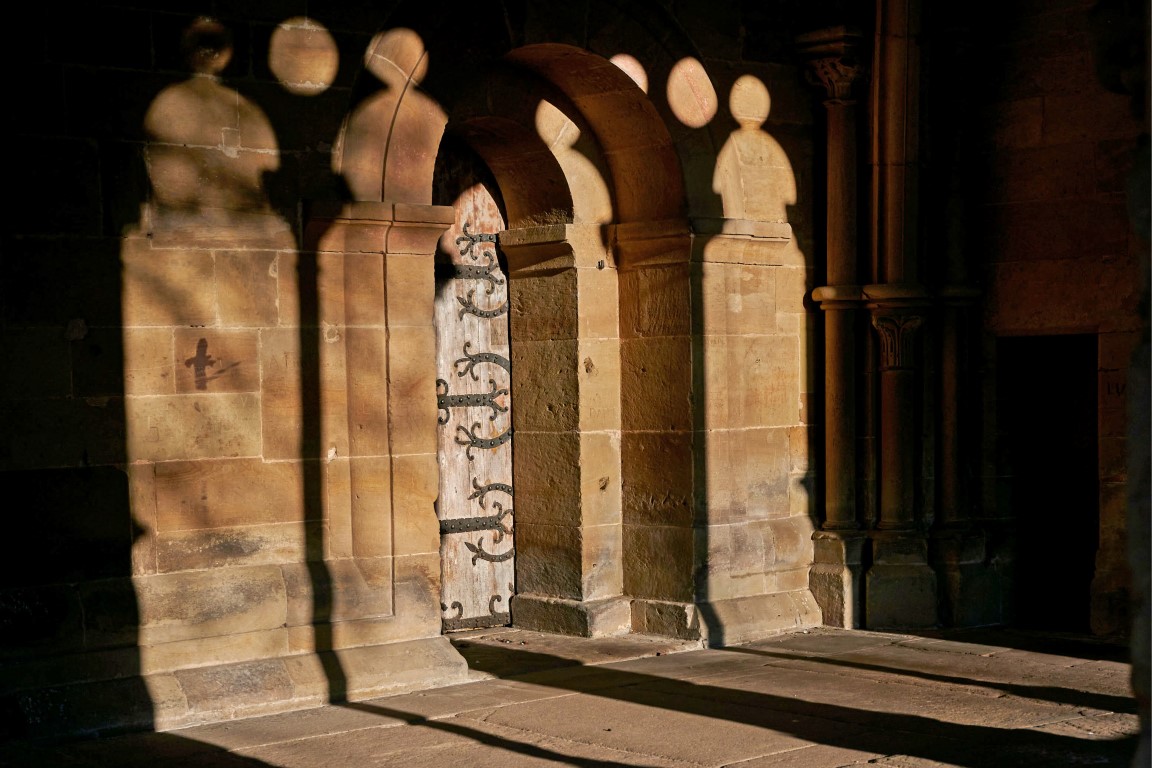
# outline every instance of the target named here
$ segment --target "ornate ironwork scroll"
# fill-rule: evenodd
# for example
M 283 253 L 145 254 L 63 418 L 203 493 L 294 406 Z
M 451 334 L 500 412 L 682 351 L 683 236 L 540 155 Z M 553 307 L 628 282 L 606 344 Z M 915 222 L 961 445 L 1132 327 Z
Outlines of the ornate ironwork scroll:
M 490 352 L 470 353 L 471 342 L 466 340 L 462 351 L 465 356 L 454 361 L 454 365 L 457 369 L 457 376 L 461 378 L 469 374 L 474 381 L 478 381 L 479 377 L 474 369 L 477 364 L 484 363 L 494 364 L 510 372 L 510 361 L 505 356 Z M 463 369 L 459 367 L 464 364 Z
M 505 510 L 498 502 L 494 504 L 498 511 L 496 515 L 480 517 L 469 517 L 440 520 L 440 534 L 482 531 L 491 531 L 495 533 L 494 543 L 498 543 L 513 532 L 510 528 L 505 526 L 504 520 L 513 514 L 512 508 Z
M 475 545 L 468 542 L 464 543 L 465 547 L 474 554 L 471 561 L 474 566 L 479 559 L 494 563 L 506 561 L 514 556 L 514 546 L 502 553 L 496 554 L 488 552 L 484 549 L 484 537 L 480 537 Z
M 463 617 L 464 606 L 457 601 L 452 602 L 451 610 L 457 611 L 457 615 L 453 617 L 442 617 L 442 631 L 449 632 L 458 630 L 506 626 L 512 621 L 508 611 L 501 612 L 497 610 L 497 603 L 503 602 L 503 597 L 497 593 L 488 599 L 488 616 Z M 450 608 L 441 603 L 441 611 L 448 612 Z
M 473 252 L 476 245 L 482 243 L 496 243 L 496 234 L 478 233 L 469 233 L 468 226 L 466 222 L 462 228 L 462 235 L 456 238 L 456 244 L 459 249 L 461 256 L 467 256 L 474 260 L 477 258 L 477 254 Z
M 505 444 L 511 439 L 512 429 L 507 430 L 493 438 L 480 438 L 477 433 L 480 427 L 480 422 L 474 422 L 470 429 L 462 425 L 457 426 L 455 439 L 456 445 L 467 446 L 466 454 L 470 462 L 474 460 L 473 448 L 495 448 Z
M 481 508 L 486 508 L 485 497 L 488 493 L 495 491 L 503 492 L 510 496 L 513 496 L 513 489 L 510 484 L 500 483 L 489 483 L 482 486 L 479 484 L 476 478 L 472 478 L 472 486 L 475 492 L 468 496 L 468 500 L 477 499 Z
M 453 272 L 455 279 L 468 280 L 484 280 L 487 284 L 485 293 L 491 295 L 497 287 L 505 284 L 505 280 L 492 273 L 499 271 L 499 265 L 493 254 L 487 253 L 488 260 L 486 266 L 476 265 L 453 265 Z
M 507 301 L 493 309 L 483 309 L 474 303 L 473 298 L 476 289 L 472 289 L 467 294 L 466 298 L 457 297 L 457 301 L 462 305 L 458 315 L 461 320 L 465 314 L 470 314 L 485 319 L 494 319 L 508 312 L 509 306 Z

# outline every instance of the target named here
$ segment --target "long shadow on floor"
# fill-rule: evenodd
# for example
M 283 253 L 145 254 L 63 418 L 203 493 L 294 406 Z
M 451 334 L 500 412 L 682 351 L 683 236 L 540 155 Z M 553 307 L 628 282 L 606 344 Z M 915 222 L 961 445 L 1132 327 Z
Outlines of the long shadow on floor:
M 1003 627 L 986 627 L 969 629 L 928 630 L 904 633 L 929 639 L 941 639 L 977 645 L 987 645 L 1004 648 L 1093 661 L 1108 661 L 1128 663 L 1130 659 L 1130 649 L 1124 641 L 1116 638 L 1102 638 L 1076 633 L 1051 632 Z
M 500 678 L 545 689 L 543 697 L 475 710 L 475 721 L 466 715 L 436 717 L 403 709 L 403 697 L 337 705 L 442 734 L 446 741 L 459 739 L 473 764 L 483 764 L 483 756 L 468 750 L 477 745 L 556 764 L 596 768 L 644 765 L 646 754 L 657 760 L 694 758 L 663 735 L 706 734 L 686 747 L 698 760 L 715 762 L 733 738 L 741 740 L 734 752 L 747 759 L 747 744 L 760 738 L 728 724 L 764 729 L 763 754 L 800 748 L 806 743 L 854 750 L 871 755 L 903 755 L 969 768 L 1060 767 L 1084 764 L 1129 768 L 1135 739 L 1092 740 L 1026 728 L 1005 728 L 949 722 L 925 715 L 876 711 L 865 707 L 806 700 L 797 696 L 673 679 L 607 666 L 587 666 L 563 657 L 506 646 L 456 642 L 471 664 Z M 146 734 L 73 745 L 69 750 L 44 753 L 52 762 L 0 757 L 0 766 L 50 765 L 71 768 L 110 765 L 134 768 L 161 764 L 189 768 L 266 768 L 273 763 L 245 757 L 176 734 Z M 1058 687 L 1008 686 L 1007 694 L 1051 701 L 1074 706 L 1121 703 L 1107 696 L 1085 703 Z M 733 670 L 741 685 L 768 687 L 780 667 L 770 664 Z M 838 665 L 918 676 L 943 684 L 984 685 L 977 680 L 850 663 Z M 730 647 L 727 652 L 826 663 L 838 660 Z M 305 765 L 309 747 L 283 743 L 291 765 Z M 734 657 L 701 657 L 700 672 L 716 661 L 728 665 Z M 566 753 L 564 743 L 574 744 L 573 751 L 600 752 L 595 758 Z M 591 703 L 578 701 L 564 693 L 595 697 Z M 602 753 L 617 749 L 624 763 Z M 873 681 L 875 693 L 883 694 L 885 685 Z M 1070 711 L 1067 720 L 1078 719 L 1080 712 Z M 345 735 L 317 736 L 343 741 Z
M 235 754 L 226 749 L 191 738 L 170 733 L 151 732 L 99 737 L 54 743 L 43 741 L 9 743 L 0 748 L 0 768 L 152 768 L 159 765 L 168 768 L 276 768 L 270 764 L 257 759 Z
M 651 675 L 602 667 L 578 667 L 568 659 L 516 649 L 486 646 L 478 653 L 487 668 L 534 670 L 505 676 L 509 679 L 679 713 L 763 728 L 813 743 L 880 754 L 901 754 L 973 768 L 988 768 L 996 766 L 1061 766 L 1087 764 L 1128 767 L 1135 744 L 1134 739 L 1090 740 L 1028 729 L 956 724 L 924 716 L 880 712 L 765 693 L 668 679 Z M 979 681 L 957 678 L 940 681 L 979 686 Z M 374 705 L 365 705 L 392 716 L 403 716 L 393 710 L 383 710 Z M 1104 697 L 1109 710 L 1117 697 Z M 1132 710 L 1128 701 L 1121 712 Z M 441 727 L 441 723 L 434 721 L 428 727 Z M 461 649 L 468 657 L 470 648 Z M 764 667 L 766 679 L 771 671 Z
M 977 687 L 1000 691 L 1018 698 L 1032 699 L 1073 706 L 1120 713 L 1136 714 L 1136 701 L 1131 697 L 1097 693 L 1056 686 L 1036 686 L 1024 684 L 991 681 L 981 679 L 940 674 L 902 667 L 887 666 L 844 659 L 740 647 L 727 650 L 783 661 L 802 662 L 881 673 L 967 687 Z

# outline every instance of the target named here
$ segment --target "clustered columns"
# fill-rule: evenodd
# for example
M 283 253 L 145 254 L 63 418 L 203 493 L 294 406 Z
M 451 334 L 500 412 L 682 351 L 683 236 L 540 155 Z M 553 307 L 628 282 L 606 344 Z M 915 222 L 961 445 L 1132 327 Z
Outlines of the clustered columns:
M 918 48 L 920 0 L 881 0 L 877 5 L 873 59 L 872 106 L 871 219 L 874 283 L 863 288 L 880 345 L 879 378 L 880 397 L 879 518 L 871 536 L 872 556 L 865 583 L 865 610 L 870 627 L 914 628 L 938 624 L 936 574 L 928 563 L 928 544 L 922 512 L 918 505 L 916 462 L 923 447 L 917 421 L 916 390 L 921 377 L 916 357 L 930 299 L 920 280 L 920 250 L 918 246 L 920 53 Z
M 924 476 L 917 463 L 925 456 L 917 393 L 925 382 L 919 358 L 931 299 L 920 280 L 918 236 L 919 0 L 881 0 L 877 5 L 876 32 L 872 52 L 870 178 L 866 209 L 858 198 L 855 88 L 862 77 L 860 62 L 861 34 L 840 26 L 800 36 L 797 44 L 810 62 L 810 80 L 827 90 L 827 284 L 812 292 L 824 315 L 825 345 L 824 520 L 814 536 L 814 562 L 808 582 L 821 607 L 825 624 L 848 627 L 911 628 L 938 624 L 937 578 L 929 562 Z M 863 277 L 857 246 L 859 210 L 869 210 L 870 266 Z M 857 319 L 867 311 L 874 334 L 870 341 Z M 856 344 L 864 346 L 864 374 L 857 369 Z
M 797 41 L 810 60 L 809 79 L 826 90 L 827 126 L 827 285 L 817 288 L 812 295 L 824 313 L 825 347 L 824 423 L 825 427 L 824 516 L 821 529 L 813 534 L 815 561 L 809 576 L 810 587 L 821 606 L 825 623 L 849 628 L 863 625 L 860 610 L 860 580 L 864 540 L 858 517 L 856 475 L 856 325 L 863 299 L 857 276 L 857 179 L 856 104 L 852 89 L 863 73 L 857 56 L 861 34 L 841 27 L 807 34 Z

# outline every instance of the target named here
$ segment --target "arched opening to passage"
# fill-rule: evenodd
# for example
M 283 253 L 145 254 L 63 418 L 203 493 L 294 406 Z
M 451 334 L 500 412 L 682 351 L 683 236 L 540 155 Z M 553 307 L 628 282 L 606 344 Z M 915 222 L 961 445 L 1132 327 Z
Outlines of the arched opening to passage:
M 807 472 L 803 436 L 803 295 L 809 272 L 783 218 L 790 197 L 767 212 L 747 205 L 778 175 L 795 187 L 787 162 L 759 163 L 766 103 L 734 97 L 733 121 L 715 120 L 717 105 L 675 102 L 705 75 L 697 60 L 664 51 L 647 63 L 650 81 L 624 56 L 614 61 L 572 45 L 528 44 L 481 65 L 445 54 L 435 77 L 435 101 L 418 90 L 424 52 L 394 64 L 409 80 L 385 90 L 392 111 L 348 124 L 365 135 L 342 143 L 339 163 L 355 194 L 432 204 L 436 156 L 426 137 L 435 136 L 437 149 L 457 146 L 479 159 L 502 211 L 498 246 L 507 263 L 514 463 L 516 579 L 511 619 L 518 625 L 581 634 L 637 631 L 698 637 L 697 604 L 708 603 L 716 624 L 739 625 L 739 631 L 713 634 L 715 643 L 813 619 L 806 585 L 811 530 L 801 474 Z M 409 118 L 424 121 L 426 136 L 409 147 L 388 132 Z M 732 145 L 723 168 L 716 147 Z M 349 149 L 371 149 L 367 163 Z M 723 385 L 706 393 L 707 381 Z
M 515 504 L 515 593 L 510 620 L 518 626 L 580 634 L 612 634 L 632 629 L 634 599 L 687 604 L 693 600 L 692 515 L 672 523 L 646 507 L 647 518 L 629 518 L 624 488 L 665 488 L 692 476 L 689 249 L 682 180 L 670 137 L 644 92 L 613 62 L 565 45 L 540 45 L 515 51 L 452 108 L 439 155 L 436 204 L 454 205 L 458 222 L 441 244 L 450 247 L 477 212 L 467 185 L 446 171 L 469 154 L 478 164 L 476 176 L 487 176 L 486 199 L 500 209 L 499 250 L 508 267 L 511 382 Z M 484 552 L 461 567 L 455 555 L 445 557 L 445 590 L 455 571 L 486 566 Z M 656 301 L 676 319 L 674 327 L 654 325 L 642 306 Z M 662 557 L 669 531 L 679 529 L 681 557 Z M 492 518 L 491 510 L 476 506 L 476 517 Z M 450 455 L 441 461 L 441 472 L 452 472 Z M 480 541 L 464 544 L 475 557 Z M 448 627 L 456 610 L 446 602 Z M 458 467 L 459 482 L 473 484 Z M 460 548 L 446 543 L 442 552 Z

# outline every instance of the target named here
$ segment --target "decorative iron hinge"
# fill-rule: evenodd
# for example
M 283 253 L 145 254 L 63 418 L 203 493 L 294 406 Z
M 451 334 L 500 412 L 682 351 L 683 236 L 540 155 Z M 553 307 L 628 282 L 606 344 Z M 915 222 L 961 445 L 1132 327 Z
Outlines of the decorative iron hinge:
M 514 556 L 515 547 L 511 547 L 503 553 L 498 554 L 490 553 L 484 549 L 484 538 L 480 537 L 475 545 L 469 542 L 464 542 L 466 548 L 474 554 L 470 562 L 475 565 L 479 559 L 494 563 L 506 561 Z
M 497 388 L 495 380 L 489 380 L 492 390 L 487 393 L 452 395 L 448 394 L 448 382 L 442 379 L 437 379 L 437 408 L 441 413 L 438 417 L 438 423 L 444 425 L 450 420 L 450 414 L 449 409 L 464 407 L 486 407 L 492 410 L 489 421 L 495 421 L 499 414 L 508 411 L 507 407 L 497 402 L 497 398 L 507 395 L 509 391 L 507 388 Z
M 495 244 L 497 240 L 497 234 L 473 233 L 468 232 L 468 224 L 465 223 L 462 230 L 463 234 L 456 238 L 456 244 L 462 256 L 468 256 L 474 260 L 476 259 L 478 254 L 472 252 L 474 248 L 478 243 L 490 243 Z
M 504 285 L 505 281 L 492 274 L 500 268 L 495 257 L 492 253 L 486 253 L 488 261 L 486 266 L 476 265 L 453 265 L 453 278 L 461 280 L 484 280 L 487 284 L 485 293 L 491 295 L 497 286 Z
M 472 485 L 474 492 L 468 498 L 469 500 L 473 499 L 477 499 L 481 508 L 486 508 L 485 497 L 488 493 L 495 491 L 503 492 L 509 496 L 513 496 L 513 486 L 503 483 L 489 483 L 481 486 L 476 478 L 472 478 Z M 498 502 L 493 506 L 499 506 Z
M 489 600 L 489 614 L 485 616 L 463 617 L 464 607 L 459 601 L 453 601 L 450 609 L 456 611 L 456 617 L 442 617 L 442 630 L 446 632 L 459 630 L 505 626 L 511 623 L 510 612 L 497 612 L 496 604 L 503 601 L 502 595 L 492 595 Z M 442 611 L 447 612 L 450 608 L 442 603 L 440 605 Z
M 504 519 L 514 514 L 512 509 L 505 510 L 500 503 L 494 502 L 493 506 L 497 509 L 497 514 L 488 516 L 445 519 L 440 521 L 440 533 L 443 534 L 482 531 L 492 531 L 496 534 L 492 543 L 499 543 L 507 536 L 512 534 L 512 530 L 504 525 Z

